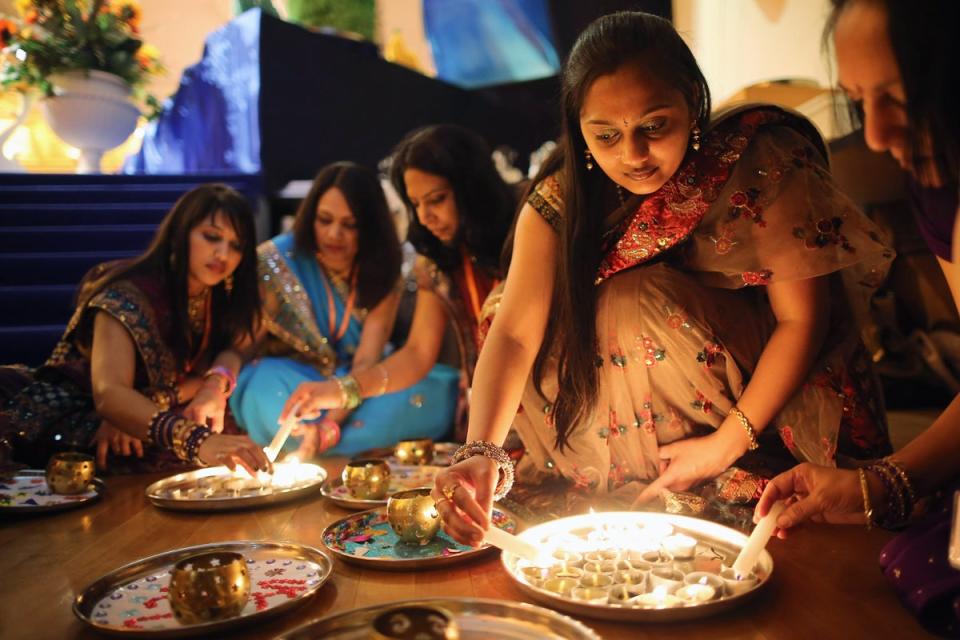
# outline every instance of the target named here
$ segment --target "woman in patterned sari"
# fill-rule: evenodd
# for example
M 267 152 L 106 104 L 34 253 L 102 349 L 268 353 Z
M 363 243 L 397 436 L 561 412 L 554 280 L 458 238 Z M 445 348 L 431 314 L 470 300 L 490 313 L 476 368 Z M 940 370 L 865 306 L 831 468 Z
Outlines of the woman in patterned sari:
M 9 395 L 0 410 L 0 446 L 13 460 L 42 466 L 50 455 L 60 450 L 96 450 L 100 467 L 116 471 L 148 471 L 204 464 L 242 465 L 252 472 L 270 467 L 261 449 L 244 435 L 225 435 L 224 410 L 241 362 L 233 346 L 253 335 L 259 304 L 255 273 L 255 237 L 252 211 L 243 196 L 225 185 L 200 185 L 181 197 L 163 220 L 149 249 L 135 260 L 98 265 L 80 283 L 77 308 L 51 357 L 37 370 L 4 368 L 4 391 L 12 391 L 11 379 L 19 379 L 19 390 Z
M 842 454 L 868 458 L 889 451 L 884 419 L 860 342 L 856 316 L 891 257 L 870 223 L 831 183 L 823 143 L 807 120 L 773 107 L 748 108 L 710 121 L 709 90 L 691 53 L 668 21 L 642 13 L 618 13 L 598 19 L 581 35 L 564 68 L 562 167 L 539 179 L 518 220 L 513 257 L 500 306 L 478 363 L 467 445 L 454 458 L 460 461 L 437 477 L 434 495 L 448 531 L 461 541 L 478 544 L 487 525 L 492 499 L 506 492 L 515 471 L 499 446 L 512 423 L 526 448 L 516 472 L 526 485 L 559 485 L 557 511 L 576 495 L 644 501 L 711 482 L 756 448 L 770 465 L 784 447 L 794 458 L 834 465 Z M 736 500 L 756 498 L 761 482 L 723 482 L 718 491 Z
M 501 277 L 498 260 L 512 220 L 517 198 L 497 172 L 488 146 L 478 134 L 455 125 L 432 125 L 409 133 L 394 149 L 390 178 L 409 214 L 408 238 L 418 253 L 413 269 L 417 285 L 416 306 L 408 339 L 403 347 L 382 362 L 382 370 L 359 371 L 355 376 L 362 396 L 369 397 L 384 383 L 390 391 L 402 390 L 420 379 L 438 359 L 448 320 L 453 326 L 459 352 L 460 368 L 460 392 L 456 438 L 461 441 L 465 432 L 466 402 L 476 362 L 481 317 L 496 305 L 497 296 L 488 296 Z M 308 416 L 321 409 L 341 407 L 343 395 L 334 383 L 305 384 L 288 400 L 287 411 L 298 405 Z
M 337 380 L 368 369 L 374 378 L 367 388 L 371 397 L 358 406 L 331 410 L 298 426 L 295 435 L 302 437 L 297 457 L 310 457 L 322 451 L 348 456 L 368 448 L 387 446 L 405 438 L 441 438 L 451 427 L 456 403 L 458 372 L 450 366 L 434 365 L 420 381 L 401 390 L 388 388 L 388 373 L 379 361 L 389 350 L 388 342 L 398 306 L 401 254 L 398 240 L 381 186 L 373 172 L 353 163 L 337 163 L 321 169 L 299 209 L 293 230 L 259 246 L 259 269 L 264 306 L 264 327 L 256 349 L 259 357 L 243 369 L 230 404 L 238 420 L 258 443 L 268 444 L 279 428 L 278 419 L 289 395 L 302 385 L 326 381 L 340 393 Z

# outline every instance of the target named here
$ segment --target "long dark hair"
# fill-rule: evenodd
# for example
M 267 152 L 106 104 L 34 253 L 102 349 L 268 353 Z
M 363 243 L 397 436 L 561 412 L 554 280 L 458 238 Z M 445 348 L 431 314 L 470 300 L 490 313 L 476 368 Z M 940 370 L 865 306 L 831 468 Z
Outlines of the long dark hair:
M 960 2 L 937 0 L 869 0 L 872 4 L 885 10 L 887 17 L 887 32 L 906 95 L 906 109 L 909 126 L 907 134 L 912 157 L 920 158 L 929 154 L 936 172 L 945 185 L 956 187 L 960 170 L 960 118 L 957 114 L 960 109 L 960 38 L 956 32 L 960 22 Z M 832 0 L 832 10 L 824 31 L 825 43 L 829 40 L 843 11 L 858 0 Z M 862 123 L 862 113 L 853 109 L 854 119 Z
M 379 180 L 374 172 L 358 164 L 350 162 L 337 162 L 320 169 L 308 193 L 301 203 L 293 227 L 296 251 L 311 255 L 318 251 L 314 226 L 319 199 L 333 187 L 341 191 L 357 223 L 358 249 L 356 257 L 357 279 L 357 306 L 369 309 L 375 307 L 395 286 L 399 279 L 402 256 L 398 236 Z
M 710 95 L 706 81 L 691 52 L 669 21 L 644 12 L 619 12 L 601 17 L 589 25 L 575 42 L 562 71 L 562 126 L 558 152 L 562 157 L 563 214 L 553 305 L 544 340 L 534 364 L 534 380 L 539 393 L 550 353 L 556 353 L 560 391 L 553 407 L 557 448 L 564 449 L 571 427 L 585 417 L 598 391 L 598 346 L 596 342 L 596 288 L 594 281 L 599 264 L 604 204 L 610 200 L 615 184 L 600 171 L 588 172 L 583 161 L 587 146 L 580 129 L 580 112 L 588 90 L 598 77 L 612 73 L 628 64 L 645 64 L 684 96 L 695 124 L 705 131 L 710 113 Z M 561 160 L 554 158 L 544 169 L 554 168 Z
M 452 187 L 459 217 L 459 226 L 457 234 L 479 266 L 493 276 L 499 276 L 499 260 L 502 247 L 511 225 L 517 201 L 516 195 L 500 176 L 492 160 L 490 148 L 479 135 L 468 129 L 456 125 L 443 124 L 424 127 L 407 134 L 394 149 L 390 172 L 391 181 L 407 210 L 409 218 L 408 240 L 420 254 L 432 259 L 442 271 L 450 272 L 461 264 L 459 248 L 446 246 L 421 224 L 407 193 L 403 173 L 411 168 L 445 178 Z
M 194 355 L 197 348 L 188 315 L 188 288 L 190 232 L 209 217 L 226 219 L 234 229 L 242 246 L 240 263 L 232 274 L 232 290 L 227 294 L 225 282 L 213 287 L 211 294 L 211 330 L 207 352 L 215 354 L 230 347 L 246 336 L 253 336 L 260 313 L 260 298 L 257 280 L 256 238 L 253 212 L 245 197 L 227 185 L 213 183 L 198 186 L 181 196 L 163 219 L 150 245 L 142 255 L 130 261 L 119 263 L 98 280 L 82 290 L 77 304 L 85 305 L 94 295 L 113 282 L 139 275 L 157 276 L 162 283 L 170 305 L 171 318 L 170 347 L 181 371 Z

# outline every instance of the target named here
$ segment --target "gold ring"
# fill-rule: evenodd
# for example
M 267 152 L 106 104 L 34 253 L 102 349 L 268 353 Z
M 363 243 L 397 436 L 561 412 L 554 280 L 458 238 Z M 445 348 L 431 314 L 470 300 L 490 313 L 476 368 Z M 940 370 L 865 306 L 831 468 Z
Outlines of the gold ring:
M 447 500 L 453 501 L 454 495 L 456 491 L 460 486 L 459 482 L 454 484 L 447 486 L 441 489 L 442 493 Z
M 445 496 L 438 499 L 440 500 L 435 500 L 435 507 L 437 507 L 442 503 L 446 502 L 451 501 L 450 499 Z

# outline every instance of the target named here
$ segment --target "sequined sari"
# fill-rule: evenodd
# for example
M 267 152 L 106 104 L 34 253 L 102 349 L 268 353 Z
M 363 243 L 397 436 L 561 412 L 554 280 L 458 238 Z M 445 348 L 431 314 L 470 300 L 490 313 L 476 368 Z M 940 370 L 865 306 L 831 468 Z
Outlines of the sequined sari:
M 806 120 L 776 108 L 750 108 L 718 120 L 704 136 L 702 151 L 689 153 L 677 173 L 657 192 L 610 215 L 597 277 L 600 389 L 587 419 L 571 428 L 568 448 L 556 450 L 550 412 L 558 387 L 553 370 L 543 382 L 544 399 L 528 381 L 514 425 L 526 448 L 518 469 L 522 483 L 537 487 L 552 482 L 565 488 L 558 494 L 572 500 L 578 494 L 633 497 L 642 485 L 657 477 L 660 445 L 705 434 L 718 427 L 741 395 L 776 324 L 764 285 L 830 274 L 831 329 L 806 380 L 761 434 L 761 449 L 738 463 L 766 475 L 799 459 L 832 466 L 841 457 L 868 458 L 888 453 L 890 446 L 878 390 L 859 337 L 858 320 L 893 256 L 871 223 L 831 182 L 820 137 Z M 559 181 L 554 176 L 539 184 L 529 201 L 555 228 L 562 224 L 563 208 Z M 715 487 L 745 501 L 757 496 L 763 482 L 735 476 L 735 485 Z
M 15 459 L 35 465 L 43 465 L 50 454 L 65 450 L 92 452 L 93 438 L 102 421 L 95 411 L 92 389 L 90 359 L 94 317 L 99 312 L 105 312 L 124 326 L 133 341 L 137 353 L 134 388 L 164 410 L 176 405 L 177 387 L 185 376 L 169 347 L 171 327 L 170 308 L 162 282 L 156 277 L 140 275 L 113 282 L 98 292 L 74 312 L 63 335 L 48 360 L 34 371 L 21 369 L 21 388 L 7 398 L 0 411 L 0 434 L 13 446 Z M 168 452 L 146 446 L 144 458 L 116 457 L 108 460 L 108 470 L 115 473 L 140 472 L 179 468 L 186 466 Z M 81 280 L 80 291 L 99 280 L 113 265 L 105 264 L 94 268 Z M 212 354 L 200 354 L 197 365 L 203 370 L 212 359 Z M 10 380 L 12 371 L 7 369 L 3 378 Z
M 303 382 L 324 380 L 333 375 L 344 375 L 351 370 L 353 356 L 360 341 L 366 310 L 353 308 L 345 325 L 349 284 L 335 281 L 323 271 L 315 257 L 295 251 L 293 235 L 288 232 L 264 243 L 258 249 L 258 267 L 268 336 L 257 358 L 242 368 L 230 405 L 237 419 L 255 441 L 268 445 L 278 429 L 277 419 L 290 394 Z M 458 374 L 452 367 L 437 364 L 422 381 L 406 389 L 365 400 L 342 425 L 340 443 L 327 452 L 333 455 L 351 455 L 365 449 L 393 445 L 397 440 L 418 437 L 443 438 L 452 426 L 456 402 Z M 344 325 L 345 330 L 339 338 L 331 335 L 331 327 Z M 286 450 L 296 449 L 296 439 L 290 438 Z

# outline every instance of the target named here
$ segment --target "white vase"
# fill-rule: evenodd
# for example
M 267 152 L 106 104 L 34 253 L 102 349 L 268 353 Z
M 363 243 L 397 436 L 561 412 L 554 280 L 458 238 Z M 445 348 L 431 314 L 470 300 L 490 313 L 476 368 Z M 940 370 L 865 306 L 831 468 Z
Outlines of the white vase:
M 123 143 L 135 129 L 140 112 L 129 98 L 131 90 L 128 84 L 116 75 L 100 71 L 72 71 L 49 76 L 56 95 L 43 99 L 43 109 L 46 120 L 55 133 L 66 143 L 79 149 L 81 153 L 76 173 L 85 174 L 100 173 L 100 163 L 104 152 Z

